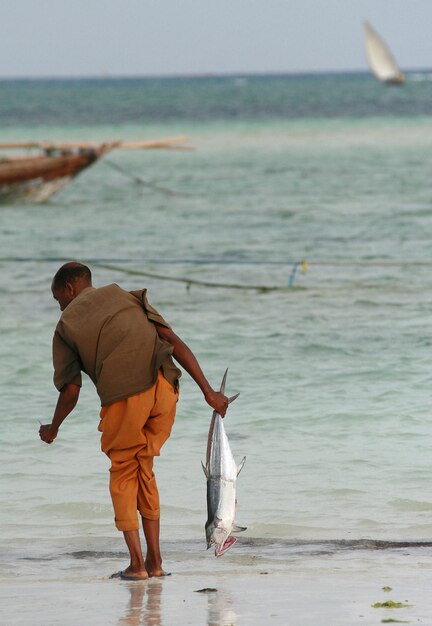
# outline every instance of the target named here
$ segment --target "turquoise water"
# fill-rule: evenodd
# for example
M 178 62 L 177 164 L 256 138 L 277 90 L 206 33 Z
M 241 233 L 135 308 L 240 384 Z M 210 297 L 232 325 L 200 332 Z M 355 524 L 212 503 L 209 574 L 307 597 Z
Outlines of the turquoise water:
M 215 386 L 229 366 L 228 393 L 242 392 L 224 422 L 236 458 L 248 457 L 238 482 L 238 522 L 249 527 L 242 542 L 252 542 L 253 552 L 276 564 L 296 546 L 331 540 L 329 551 L 337 551 L 338 541 L 427 541 L 432 537 L 430 463 L 432 266 L 432 87 L 427 74 L 411 77 L 403 89 L 386 89 L 364 76 L 239 78 L 169 81 L 2 83 L 2 139 L 136 139 L 188 134 L 198 150 L 194 152 L 113 152 L 107 158 L 145 181 L 169 188 L 184 195 L 168 196 L 138 185 L 100 161 L 45 205 L 1 206 L 1 577 L 23 576 L 29 581 L 92 573 L 98 555 L 98 574 L 123 561 L 122 537 L 114 529 L 108 491 L 108 463 L 98 449 L 98 400 L 90 381 L 86 381 L 78 407 L 65 423 L 52 447 L 40 444 L 37 421 L 50 421 L 57 394 L 52 384 L 51 337 L 59 314 L 49 282 L 63 258 L 90 262 L 96 285 L 116 282 L 128 289 L 147 287 L 150 301 L 190 346 Z M 199 462 L 204 458 L 211 411 L 185 373 L 175 429 L 156 466 L 162 500 L 162 547 L 173 570 L 247 566 L 250 551 L 247 543 L 237 544 L 221 564 L 204 551 L 205 481 Z M 128 273 L 130 270 L 167 277 L 237 285 L 247 290 L 192 285 Z M 293 273 L 296 262 L 309 261 L 307 271 Z

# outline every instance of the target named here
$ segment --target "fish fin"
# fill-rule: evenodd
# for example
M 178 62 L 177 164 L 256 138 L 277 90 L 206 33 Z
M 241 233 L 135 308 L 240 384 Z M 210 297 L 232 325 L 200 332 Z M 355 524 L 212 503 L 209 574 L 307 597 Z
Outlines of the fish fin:
M 209 473 L 207 467 L 202 463 L 204 462 L 201 462 L 202 468 L 207 479 L 208 479 L 209 475 Z
M 235 399 L 237 399 L 240 394 L 241 393 L 238 393 L 233 396 L 231 396 L 228 400 L 228 404 L 232 403 Z
M 246 460 L 246 456 L 244 456 L 242 460 L 238 466 L 237 469 L 237 476 L 239 475 L 244 465 Z
M 232 532 L 238 533 L 236 532 L 242 532 L 248 529 L 247 528 L 247 527 L 238 526 L 236 523 L 234 523 L 232 528 Z
M 224 393 L 225 391 L 225 387 L 228 370 L 228 368 L 227 368 L 224 374 L 221 384 L 220 389 L 220 393 Z
M 220 390 L 221 393 L 225 393 L 226 379 L 227 379 L 228 367 L 225 372 L 221 383 Z M 234 401 L 240 394 L 238 393 L 228 399 L 228 403 L 230 403 Z

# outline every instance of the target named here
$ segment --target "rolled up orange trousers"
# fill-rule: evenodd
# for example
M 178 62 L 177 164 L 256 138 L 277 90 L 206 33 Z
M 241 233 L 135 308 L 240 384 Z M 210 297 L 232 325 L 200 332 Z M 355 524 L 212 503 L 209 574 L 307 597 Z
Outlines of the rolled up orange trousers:
M 161 448 L 170 435 L 175 416 L 178 393 L 159 371 L 156 383 L 153 387 L 141 393 L 103 407 L 100 413 L 101 420 L 98 428 L 101 433 L 101 449 L 111 460 L 110 475 L 110 490 L 115 516 L 115 524 L 118 530 L 123 531 L 135 530 L 139 528 L 137 510 L 142 517 L 156 521 L 160 516 L 159 494 L 153 469 L 154 457 L 160 455 Z

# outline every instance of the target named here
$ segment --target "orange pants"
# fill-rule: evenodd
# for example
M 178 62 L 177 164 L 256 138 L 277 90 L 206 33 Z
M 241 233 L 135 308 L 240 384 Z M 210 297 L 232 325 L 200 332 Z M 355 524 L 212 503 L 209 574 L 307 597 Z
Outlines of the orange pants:
M 169 436 L 174 422 L 178 393 L 159 371 L 156 384 L 151 388 L 141 393 L 103 407 L 100 413 L 101 420 L 98 428 L 101 433 L 101 449 L 111 459 L 110 478 L 110 491 L 114 509 L 116 528 L 121 531 L 135 530 L 139 528 L 137 511 L 145 518 L 152 520 L 159 520 L 160 512 L 159 496 L 153 468 L 154 456 L 159 456 L 161 448 Z

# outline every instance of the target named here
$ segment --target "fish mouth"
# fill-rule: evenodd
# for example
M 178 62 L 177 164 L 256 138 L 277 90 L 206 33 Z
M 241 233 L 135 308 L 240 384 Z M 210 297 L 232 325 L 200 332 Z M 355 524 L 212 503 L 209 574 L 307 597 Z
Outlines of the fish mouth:
M 230 536 L 222 543 L 217 545 L 216 549 L 215 550 L 215 555 L 216 557 L 220 557 L 228 551 L 236 543 L 237 539 L 238 538 Z

